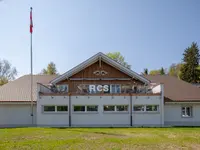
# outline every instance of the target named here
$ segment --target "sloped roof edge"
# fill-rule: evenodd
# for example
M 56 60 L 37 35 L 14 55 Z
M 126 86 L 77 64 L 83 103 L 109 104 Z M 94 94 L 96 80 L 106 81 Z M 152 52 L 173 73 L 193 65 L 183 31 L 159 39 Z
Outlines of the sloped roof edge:
M 77 73 L 82 70 L 82 69 L 87 67 L 96 62 L 100 59 L 99 58 L 107 63 L 112 66 L 128 75 L 141 81 L 145 83 L 150 83 L 150 80 L 146 79 L 145 77 L 141 76 L 135 72 L 125 67 L 119 63 L 113 60 L 101 52 L 100 52 L 96 54 L 91 57 L 78 65 L 70 70 L 66 72 L 58 77 L 57 77 L 51 81 L 50 82 L 50 83 L 55 84 L 61 81 L 70 77 L 76 73 Z

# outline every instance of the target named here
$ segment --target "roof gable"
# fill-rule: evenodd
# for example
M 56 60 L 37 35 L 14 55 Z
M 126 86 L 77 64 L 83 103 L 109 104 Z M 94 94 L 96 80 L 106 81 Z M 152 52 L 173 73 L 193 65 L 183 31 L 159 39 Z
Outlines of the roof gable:
M 150 81 L 144 77 L 131 70 L 127 68 L 115 61 L 110 58 L 104 54 L 100 52 L 95 55 L 91 57 L 85 61 L 75 67 L 63 74 L 51 81 L 52 84 L 55 84 L 63 80 L 67 79 L 81 71 L 86 68 L 100 60 L 106 63 L 127 75 L 138 80 L 147 84 L 151 82 Z

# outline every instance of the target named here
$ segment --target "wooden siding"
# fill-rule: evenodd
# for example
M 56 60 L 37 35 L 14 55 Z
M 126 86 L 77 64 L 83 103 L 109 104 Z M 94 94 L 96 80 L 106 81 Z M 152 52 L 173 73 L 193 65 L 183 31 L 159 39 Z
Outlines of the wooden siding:
M 95 63 L 86 68 L 72 76 L 71 78 L 101 78 L 99 77 L 104 78 L 131 78 L 131 77 L 124 73 L 118 70 L 106 63 L 102 61 L 101 63 L 101 67 L 100 68 L 99 61 Z M 96 70 L 103 70 L 109 73 L 103 76 L 93 74 L 94 71 L 98 71 Z
M 117 69 L 102 61 L 101 60 L 101 65 L 98 63 L 100 63 L 98 60 L 97 62 L 93 64 L 79 72 L 75 74 L 67 80 L 67 79 L 60 82 L 57 84 L 68 84 L 70 94 L 71 93 L 76 93 L 77 91 L 77 86 L 81 84 L 96 84 L 100 85 L 111 84 L 119 84 L 137 85 L 141 85 L 145 84 L 140 81 L 135 79 L 134 79 L 126 74 Z M 82 78 L 88 78 L 92 79 L 97 78 L 105 78 L 116 79 L 114 80 L 69 80 L 72 79 L 77 79 L 77 78 L 81 79 Z M 98 70 L 102 71 L 103 70 L 107 72 L 107 74 L 103 75 L 95 75 L 94 72 L 96 71 Z M 129 79 L 131 80 L 123 80 L 124 78 Z M 120 79 L 121 77 L 121 81 Z

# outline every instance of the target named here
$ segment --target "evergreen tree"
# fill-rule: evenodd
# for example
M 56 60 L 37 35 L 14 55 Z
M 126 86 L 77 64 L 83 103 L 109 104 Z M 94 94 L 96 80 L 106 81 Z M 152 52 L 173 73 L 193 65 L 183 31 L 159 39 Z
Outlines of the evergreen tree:
M 148 69 L 146 67 L 144 70 L 144 74 L 143 72 L 144 75 L 148 75 Z
M 199 82 L 200 70 L 198 70 L 200 56 L 198 47 L 197 43 L 195 43 L 193 42 L 191 46 L 185 49 L 185 50 L 183 54 L 184 58 L 183 56 L 183 67 L 181 67 L 181 72 L 180 77 L 181 79 L 190 83 L 197 83 Z
M 165 75 L 165 71 L 163 67 L 160 69 L 160 75 Z

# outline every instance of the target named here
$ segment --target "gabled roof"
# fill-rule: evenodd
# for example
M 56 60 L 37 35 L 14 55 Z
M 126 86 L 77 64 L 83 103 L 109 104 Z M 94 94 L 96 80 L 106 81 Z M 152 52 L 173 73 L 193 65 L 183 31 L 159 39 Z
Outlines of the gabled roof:
M 13 81 L 11 81 L 6 84 L 2 86 L 0 86 L 0 101 L 9 102 L 15 102 L 19 101 L 22 102 L 26 102 L 31 101 L 31 91 L 30 87 L 31 76 L 29 75 L 25 75 Z M 38 82 L 44 84 L 44 85 L 49 83 L 50 81 L 51 80 L 57 76 L 53 75 L 33 75 L 33 101 L 36 101 L 37 85 Z
M 51 81 L 52 84 L 55 84 L 61 81 L 69 78 L 73 75 L 79 72 L 85 68 L 91 65 L 96 62 L 100 59 L 105 62 L 122 72 L 128 75 L 133 78 L 137 79 L 147 84 L 151 82 L 150 81 L 144 77 L 129 69 L 125 67 L 119 63 L 110 58 L 101 52 L 100 52 L 95 55 L 91 57 L 85 61 L 75 67 L 58 77 Z
M 164 85 L 164 95 L 168 100 L 173 101 L 200 101 L 200 88 L 199 88 L 196 86 L 184 81 L 172 76 L 166 75 L 156 75 L 154 76 L 148 75 L 144 77 L 148 78 L 152 82 L 156 82 L 163 83 Z

